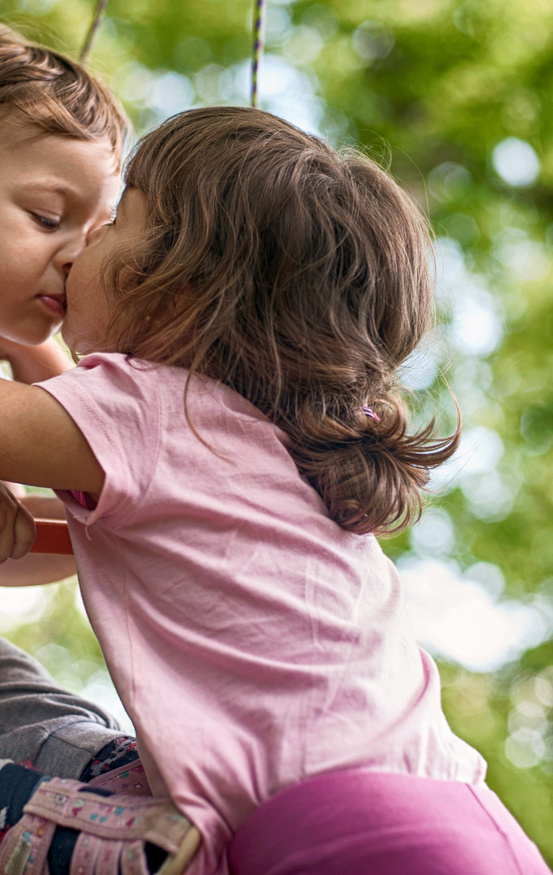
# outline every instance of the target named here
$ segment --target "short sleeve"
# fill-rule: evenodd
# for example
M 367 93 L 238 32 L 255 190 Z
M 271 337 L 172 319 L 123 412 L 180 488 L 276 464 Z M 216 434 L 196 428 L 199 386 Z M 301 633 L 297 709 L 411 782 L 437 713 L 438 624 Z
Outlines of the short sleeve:
M 98 353 L 84 357 L 75 368 L 55 378 L 35 384 L 48 392 L 60 403 L 82 432 L 105 474 L 105 482 L 95 510 L 83 508 L 68 492 L 59 493 L 72 515 L 88 525 L 103 520 L 113 527 L 128 523 L 141 505 L 152 479 L 159 450 L 161 427 L 161 396 L 157 390 L 158 370 L 147 362 L 132 360 L 121 354 Z

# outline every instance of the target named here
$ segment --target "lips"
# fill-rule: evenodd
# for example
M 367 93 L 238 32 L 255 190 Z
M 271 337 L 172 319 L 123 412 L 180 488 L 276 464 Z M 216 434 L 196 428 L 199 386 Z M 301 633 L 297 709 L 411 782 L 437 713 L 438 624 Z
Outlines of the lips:
M 66 311 L 66 298 L 65 294 L 61 294 L 57 295 L 39 295 L 37 296 L 44 306 L 52 313 L 59 317 L 63 318 Z

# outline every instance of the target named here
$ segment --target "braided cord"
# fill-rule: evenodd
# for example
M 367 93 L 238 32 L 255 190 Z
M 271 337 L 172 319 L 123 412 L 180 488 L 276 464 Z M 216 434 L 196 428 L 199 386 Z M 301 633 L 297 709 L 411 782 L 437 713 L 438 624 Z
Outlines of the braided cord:
M 258 104 L 258 72 L 264 45 L 264 34 L 265 14 L 266 0 L 255 0 L 253 35 L 252 71 L 251 105 L 255 108 Z
M 85 64 L 89 54 L 97 31 L 99 27 L 104 13 L 107 6 L 108 0 L 97 0 L 96 10 L 91 24 L 85 39 L 84 44 L 79 57 L 79 62 L 84 65 Z
M 266 0 L 255 0 L 253 35 L 251 94 L 251 105 L 255 108 L 258 104 L 258 73 L 264 45 L 264 31 Z M 97 0 L 96 10 L 91 24 L 86 36 L 79 58 L 81 64 L 85 64 L 89 54 L 96 34 L 109 0 Z

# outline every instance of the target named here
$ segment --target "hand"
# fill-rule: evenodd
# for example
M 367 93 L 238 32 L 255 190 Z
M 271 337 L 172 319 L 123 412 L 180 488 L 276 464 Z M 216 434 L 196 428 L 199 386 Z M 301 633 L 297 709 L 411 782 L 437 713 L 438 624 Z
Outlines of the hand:
M 5 562 L 8 558 L 19 559 L 27 553 L 33 545 L 36 535 L 36 528 L 32 514 L 16 499 L 5 485 L 0 484 L 0 563 Z

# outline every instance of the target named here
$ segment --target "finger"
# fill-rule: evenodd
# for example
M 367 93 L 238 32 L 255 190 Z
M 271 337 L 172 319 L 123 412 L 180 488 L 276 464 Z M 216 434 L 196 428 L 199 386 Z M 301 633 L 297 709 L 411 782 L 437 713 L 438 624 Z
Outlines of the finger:
M 34 542 L 36 535 L 36 528 L 34 519 L 31 513 L 21 505 L 18 505 L 13 531 L 14 540 L 10 558 L 15 559 L 21 558 L 29 552 Z
M 15 538 L 14 531 L 18 507 L 18 503 L 7 488 L 3 484 L 0 488 L 0 563 L 6 561 L 11 555 L 14 545 Z

